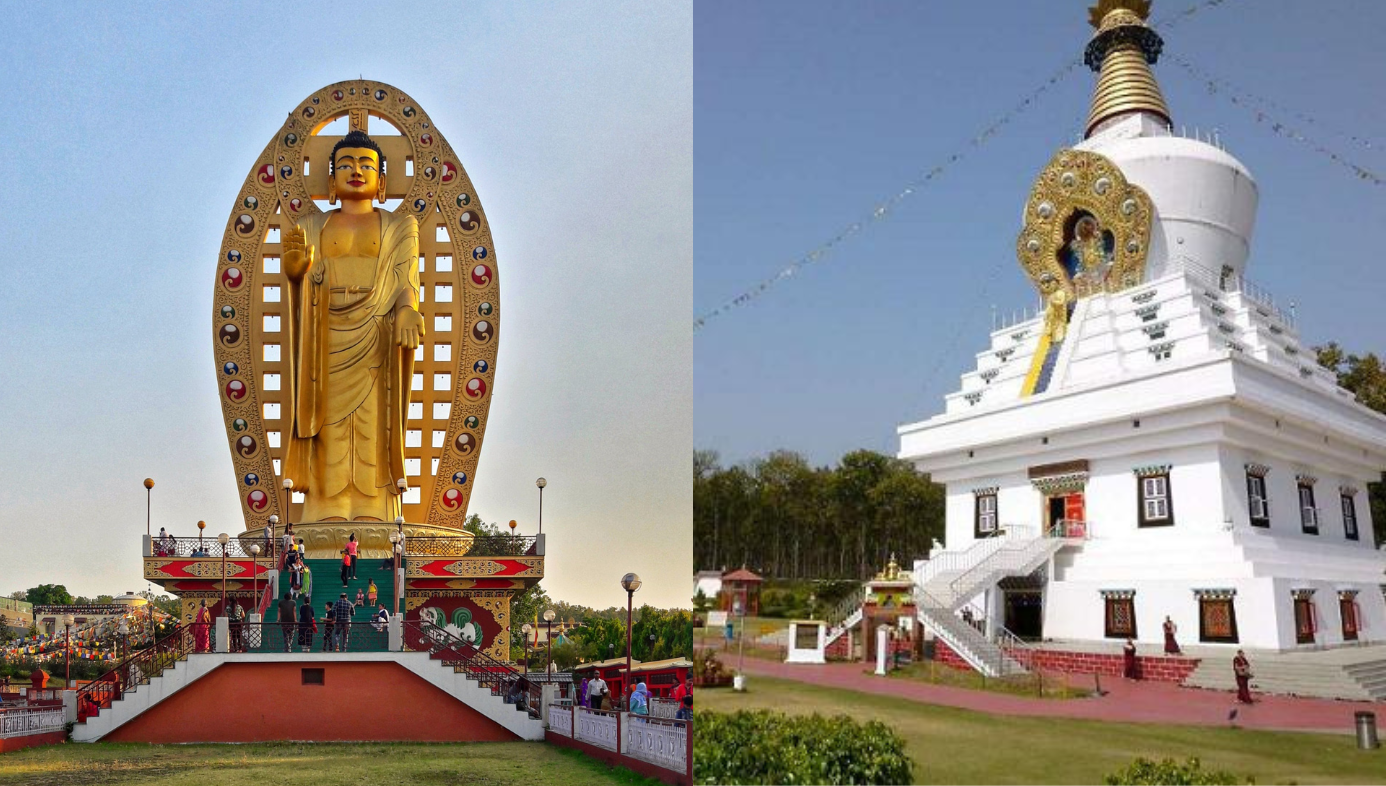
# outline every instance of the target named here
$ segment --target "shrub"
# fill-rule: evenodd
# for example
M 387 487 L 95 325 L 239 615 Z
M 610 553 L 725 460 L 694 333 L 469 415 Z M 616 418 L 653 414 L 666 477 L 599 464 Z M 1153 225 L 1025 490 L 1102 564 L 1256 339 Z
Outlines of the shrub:
M 694 743 L 695 781 L 700 784 L 899 784 L 912 782 L 912 762 L 904 753 L 904 740 L 879 720 L 862 724 L 846 716 L 795 716 L 764 710 L 731 713 L 700 712 Z
M 693 657 L 692 679 L 695 687 L 717 687 L 732 684 L 732 675 L 726 671 L 723 665 L 712 650 L 696 650 Z
M 1156 762 L 1143 758 L 1138 758 L 1124 769 L 1106 776 L 1105 783 L 1111 786 L 1231 786 L 1243 782 L 1230 772 L 1219 770 L 1204 770 L 1198 757 L 1191 757 L 1183 765 L 1172 759 L 1166 759 Z M 1254 779 L 1246 778 L 1245 783 L 1254 783 Z

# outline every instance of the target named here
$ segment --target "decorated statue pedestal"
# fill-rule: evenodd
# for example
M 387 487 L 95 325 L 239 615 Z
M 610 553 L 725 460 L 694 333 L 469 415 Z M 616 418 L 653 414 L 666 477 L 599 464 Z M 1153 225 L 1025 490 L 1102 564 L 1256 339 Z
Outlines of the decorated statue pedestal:
M 866 583 L 866 594 L 863 606 L 862 623 L 863 640 L 866 649 L 863 660 L 870 661 L 876 659 L 880 640 L 876 632 L 883 626 L 897 632 L 896 647 L 904 639 L 906 648 L 913 648 L 914 623 L 916 611 L 913 581 L 909 573 L 901 570 L 895 557 L 892 554 L 886 568 Z
M 826 663 L 825 653 L 827 644 L 827 626 L 825 622 L 795 620 L 789 624 L 787 653 L 785 663 L 822 664 Z

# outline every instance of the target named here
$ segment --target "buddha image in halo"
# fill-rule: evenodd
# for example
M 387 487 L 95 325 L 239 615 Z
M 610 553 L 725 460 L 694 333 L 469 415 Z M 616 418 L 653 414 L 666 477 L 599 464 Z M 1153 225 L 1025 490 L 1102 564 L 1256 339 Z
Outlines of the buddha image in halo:
M 409 404 L 414 352 L 425 333 L 424 318 L 419 314 L 418 225 L 413 215 L 396 215 L 373 204 L 386 199 L 385 158 L 378 145 L 362 130 L 353 130 L 334 146 L 329 163 L 328 201 L 342 208 L 305 217 L 285 233 L 282 265 L 288 281 L 290 366 L 289 427 L 283 477 L 294 481 L 294 491 L 306 493 L 303 521 L 392 521 L 401 511 L 404 423 Z
M 1061 251 L 1061 260 L 1065 271 L 1071 280 L 1077 283 L 1099 284 L 1104 280 L 1111 266 L 1115 244 L 1115 239 L 1111 232 L 1103 229 L 1096 217 L 1085 211 L 1078 211 L 1073 220 Z

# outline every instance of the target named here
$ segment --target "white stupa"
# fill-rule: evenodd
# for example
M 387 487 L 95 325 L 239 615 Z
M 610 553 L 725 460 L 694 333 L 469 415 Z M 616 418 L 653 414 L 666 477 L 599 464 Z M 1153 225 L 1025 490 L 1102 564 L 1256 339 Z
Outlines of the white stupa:
M 1145 23 L 1150 0 L 1102 0 L 1090 11 L 1096 32 L 1087 50 L 1087 63 L 1100 73 L 1084 142 L 1058 152 L 1031 189 L 1017 246 L 1019 259 L 1047 304 L 1042 315 L 995 331 L 941 415 L 899 427 L 900 455 L 947 487 L 946 548 L 916 566 L 915 577 L 924 624 L 975 667 L 993 673 L 1007 670 L 1007 641 L 1086 643 L 1160 642 L 1166 616 L 1177 625 L 1181 643 L 1281 651 L 1386 640 L 1386 557 L 1375 544 L 1365 488 L 1386 468 L 1386 418 L 1358 404 L 1301 343 L 1293 317 L 1245 279 L 1259 192 L 1249 171 L 1217 141 L 1177 135 L 1151 68 L 1163 42 Z M 957 618 L 970 605 L 969 618 L 987 621 L 980 632 Z

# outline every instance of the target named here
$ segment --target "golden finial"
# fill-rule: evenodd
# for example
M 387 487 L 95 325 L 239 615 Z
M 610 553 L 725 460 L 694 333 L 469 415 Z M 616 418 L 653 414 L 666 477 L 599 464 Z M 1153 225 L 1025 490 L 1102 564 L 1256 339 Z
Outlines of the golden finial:
M 1147 112 L 1170 124 L 1170 113 L 1150 66 L 1156 62 L 1162 49 L 1163 41 L 1155 31 L 1146 25 L 1152 0 L 1101 0 L 1089 9 L 1089 22 L 1097 30 L 1085 51 L 1085 63 L 1099 75 L 1086 127 L 1086 135 L 1090 137 L 1097 127 L 1109 120 L 1132 113 Z

